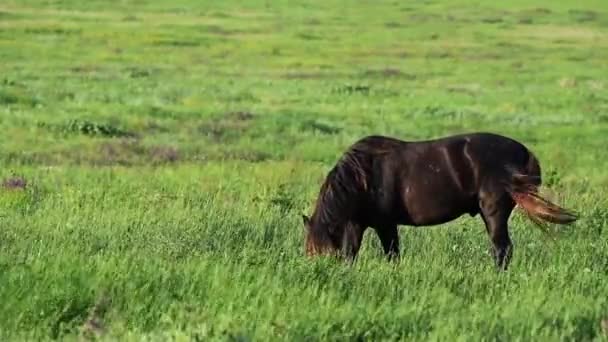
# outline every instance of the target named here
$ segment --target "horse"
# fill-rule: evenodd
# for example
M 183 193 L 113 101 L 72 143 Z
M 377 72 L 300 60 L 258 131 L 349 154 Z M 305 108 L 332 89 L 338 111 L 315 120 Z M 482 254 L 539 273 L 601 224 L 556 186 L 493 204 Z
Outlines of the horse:
M 541 168 L 535 155 L 523 144 L 506 136 L 485 132 L 474 132 L 419 141 L 406 141 L 383 135 L 368 135 L 354 142 L 342 155 L 327 175 L 321 187 L 311 217 L 301 214 L 306 233 L 305 252 L 307 256 L 330 254 L 354 261 L 359 251 L 364 231 L 368 228 L 374 229 L 389 260 L 397 261 L 400 257 L 398 225 L 407 225 L 415 227 L 441 225 L 467 214 L 473 217 L 480 215 L 492 244 L 494 263 L 499 270 L 506 270 L 512 258 L 513 248 L 507 222 L 516 205 L 536 224 L 569 224 L 578 220 L 578 215 L 543 198 L 538 191 L 541 184 Z

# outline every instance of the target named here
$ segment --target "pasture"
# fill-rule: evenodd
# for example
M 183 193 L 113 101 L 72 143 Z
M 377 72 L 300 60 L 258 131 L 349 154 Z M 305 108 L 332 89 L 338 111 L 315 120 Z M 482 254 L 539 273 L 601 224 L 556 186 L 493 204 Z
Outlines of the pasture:
M 199 1 L 3 0 L 0 4 L 0 292 L 0 340 L 96 339 L 107 340 L 295 341 L 302 340 L 605 340 L 608 332 L 608 2 L 603 0 L 484 3 L 469 1 Z M 327 258 L 305 259 L 302 214 L 309 214 L 324 176 L 352 142 L 368 134 L 384 134 L 411 141 L 480 130 L 508 135 L 527 145 L 540 160 L 544 180 L 558 203 L 582 215 L 576 225 L 559 227 L 556 241 L 549 240 L 520 213 L 510 219 L 514 256 L 508 272 L 497 273 L 489 253 L 490 243 L 481 219 L 466 216 L 442 226 L 422 228 L 400 227 L 402 253 L 398 265 L 386 263 L 377 237 L 369 230 L 356 263 L 352 267 Z

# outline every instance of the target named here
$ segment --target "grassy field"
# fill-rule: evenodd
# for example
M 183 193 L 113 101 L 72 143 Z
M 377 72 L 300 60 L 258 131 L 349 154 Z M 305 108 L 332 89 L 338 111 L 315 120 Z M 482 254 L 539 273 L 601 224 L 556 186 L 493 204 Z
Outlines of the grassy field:
M 605 0 L 480 2 L 468 1 L 206 1 L 3 0 L 0 4 L 0 292 L 0 340 L 21 340 L 99 338 L 106 340 L 429 340 L 578 340 L 607 340 L 608 320 L 608 92 L 608 4 Z M 402 256 L 399 265 L 386 264 L 375 234 L 367 233 L 358 262 L 351 267 L 328 259 L 308 260 L 303 256 L 304 232 L 300 214 L 309 213 L 326 172 L 350 143 L 368 134 L 386 134 L 410 141 L 479 130 L 511 135 L 531 148 L 541 161 L 545 184 L 558 194 L 558 202 L 581 213 L 580 222 L 562 229 L 554 244 L 520 214 L 511 217 L 511 231 L 515 246 L 514 259 L 508 272 L 498 274 L 488 253 L 489 241 L 480 218 L 465 217 L 435 228 L 401 228 Z

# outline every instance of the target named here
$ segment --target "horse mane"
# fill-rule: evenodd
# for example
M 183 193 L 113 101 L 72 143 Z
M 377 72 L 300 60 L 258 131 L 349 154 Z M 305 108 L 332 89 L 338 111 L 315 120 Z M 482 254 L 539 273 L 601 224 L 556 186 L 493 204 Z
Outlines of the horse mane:
M 361 157 L 357 152 L 349 149 L 342 157 L 334 167 L 329 172 L 324 182 L 321 187 L 315 208 L 315 216 L 316 222 L 324 226 L 329 223 L 340 224 L 346 220 L 354 200 L 359 196 L 361 192 L 367 190 L 367 171 L 362 162 Z
M 390 151 L 395 145 L 398 140 L 379 136 L 369 136 L 358 141 L 347 150 L 329 172 L 320 189 L 313 216 L 313 228 L 316 227 L 317 232 L 330 230 L 334 227 L 343 225 L 350 220 L 353 212 L 357 209 L 357 205 L 363 195 L 367 193 L 371 185 L 370 179 L 373 165 L 373 157 Z

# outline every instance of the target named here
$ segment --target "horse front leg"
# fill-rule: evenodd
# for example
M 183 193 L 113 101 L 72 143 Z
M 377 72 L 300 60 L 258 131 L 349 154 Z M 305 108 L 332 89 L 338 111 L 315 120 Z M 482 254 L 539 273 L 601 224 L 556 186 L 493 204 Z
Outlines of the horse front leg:
M 345 230 L 343 236 L 342 247 L 342 251 L 346 259 L 352 262 L 355 260 L 360 249 L 365 228 L 364 226 L 357 224 L 350 223 L 346 225 Z

